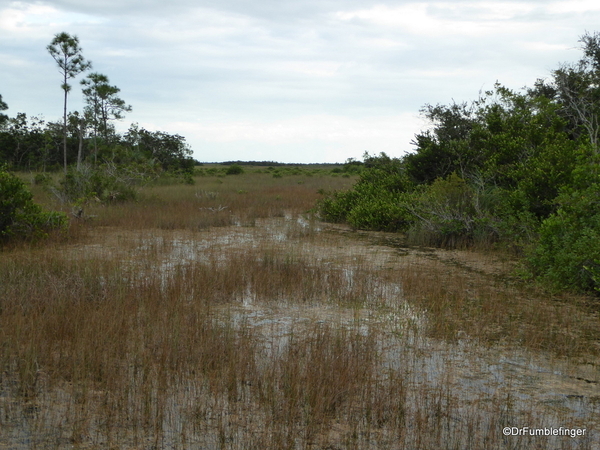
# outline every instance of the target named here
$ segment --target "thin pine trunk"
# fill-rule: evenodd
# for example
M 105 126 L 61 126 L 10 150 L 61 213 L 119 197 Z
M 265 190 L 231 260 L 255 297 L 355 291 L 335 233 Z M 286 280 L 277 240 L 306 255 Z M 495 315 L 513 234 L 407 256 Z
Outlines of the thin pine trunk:
M 65 90 L 64 106 L 63 125 L 63 148 L 64 164 L 64 168 L 65 176 L 67 173 L 67 97 L 68 93 L 66 89 Z

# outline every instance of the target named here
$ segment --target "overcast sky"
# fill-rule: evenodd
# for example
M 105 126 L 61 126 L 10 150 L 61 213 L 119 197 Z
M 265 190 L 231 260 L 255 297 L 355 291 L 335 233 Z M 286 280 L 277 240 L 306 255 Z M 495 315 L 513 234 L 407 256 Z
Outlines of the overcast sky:
M 12 117 L 18 112 L 42 116 L 47 120 L 59 120 L 62 113 L 61 79 L 54 61 L 45 49 L 56 33 L 64 31 L 79 36 L 84 56 L 93 62 L 93 70 L 107 75 L 133 109 L 117 127 L 125 131 L 133 121 L 142 127 L 185 136 L 197 159 L 204 161 L 247 160 L 272 160 L 286 162 L 341 162 L 350 157 L 360 159 L 365 151 L 399 156 L 412 149 L 410 143 L 416 133 L 428 125 L 418 114 L 422 105 L 475 100 L 481 90 L 492 88 L 496 80 L 513 90 L 532 85 L 537 78 L 545 78 L 561 63 L 579 60 L 580 54 L 578 39 L 586 31 L 600 31 L 600 0 L 443 1 L 363 0 L 109 0 L 0 1 L 0 92 Z M 83 109 L 79 78 L 73 84 L 69 110 Z

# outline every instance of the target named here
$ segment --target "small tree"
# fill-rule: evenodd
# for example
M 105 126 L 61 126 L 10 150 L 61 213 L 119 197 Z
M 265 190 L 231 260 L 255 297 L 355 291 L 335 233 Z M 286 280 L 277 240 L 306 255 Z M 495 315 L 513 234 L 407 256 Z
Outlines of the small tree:
M 587 135 L 595 153 L 600 155 L 600 33 L 591 34 L 587 33 L 579 39 L 584 54 L 577 64 L 565 64 L 553 73 L 555 94 L 563 107 L 563 112 L 571 121 L 576 128 L 581 127 Z
M 47 50 L 57 63 L 63 80 L 61 87 L 64 92 L 63 131 L 63 143 L 64 167 L 65 175 L 67 172 L 67 98 L 71 87 L 68 83 L 68 80 L 74 78 L 78 75 L 91 67 L 91 63 L 84 58 L 81 53 L 82 49 L 79 45 L 79 40 L 77 36 L 72 36 L 65 32 L 55 34 L 55 36 L 50 45 L 47 46 Z
M 132 108 L 122 99 L 117 94 L 121 91 L 118 87 L 109 85 L 109 80 L 107 76 L 99 73 L 91 73 L 80 83 L 84 86 L 83 93 L 87 102 L 86 113 L 91 119 L 94 136 L 95 148 L 97 152 L 97 136 L 99 132 L 106 141 L 108 138 L 110 129 L 108 121 L 122 119 L 125 112 L 130 112 Z

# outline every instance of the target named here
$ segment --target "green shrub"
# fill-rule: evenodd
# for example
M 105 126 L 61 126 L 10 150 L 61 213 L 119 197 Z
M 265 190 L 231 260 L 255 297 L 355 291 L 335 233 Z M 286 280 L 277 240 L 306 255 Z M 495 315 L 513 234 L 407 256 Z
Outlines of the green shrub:
M 360 178 L 351 191 L 328 193 L 318 204 L 318 209 L 323 220 L 334 222 L 347 222 L 355 228 L 372 230 L 401 231 L 407 229 L 410 223 L 411 219 L 404 201 L 405 193 L 411 191 L 413 187 L 404 173 L 400 160 L 390 158 L 383 153 L 379 156 L 373 156 L 365 155 L 365 169 L 361 171 Z M 331 169 L 332 176 L 347 175 L 339 168 Z
M 377 197 L 362 198 L 353 206 L 347 217 L 347 221 L 353 228 L 370 230 L 395 231 L 405 231 L 410 224 L 412 217 L 404 205 L 404 203 L 398 196 L 388 195 L 381 195 Z
M 406 208 L 403 194 L 374 189 L 369 193 L 364 185 L 360 190 L 339 191 L 331 193 L 324 193 L 325 197 L 319 201 L 317 207 L 321 218 L 326 221 L 336 223 L 346 222 L 354 228 L 358 229 L 392 231 L 402 231 L 407 229 L 411 222 L 411 216 Z
M 499 240 L 502 234 L 501 201 L 501 193 L 499 188 L 469 183 L 454 173 L 444 179 L 438 178 L 430 186 L 422 185 L 414 192 L 412 197 L 406 204 L 413 218 L 413 224 L 409 232 L 409 241 L 413 243 L 453 247 L 472 244 L 489 245 Z
M 104 203 L 117 202 L 135 199 L 137 195 L 137 187 L 158 180 L 160 176 L 167 184 L 171 182 L 179 183 L 189 178 L 192 184 L 194 181 L 190 173 L 183 171 L 165 171 L 154 161 L 141 158 L 139 161 L 132 161 L 118 164 L 112 161 L 106 161 L 97 167 L 92 167 L 86 164 L 81 165 L 79 169 L 71 168 L 65 177 L 60 183 L 61 188 L 55 192 L 63 202 L 76 203 L 81 203 L 93 198 Z
M 47 185 L 51 182 L 52 178 L 50 174 L 44 173 L 38 173 L 34 176 L 33 183 L 36 185 Z
M 104 203 L 116 202 L 135 199 L 136 197 L 136 191 L 134 187 L 139 180 L 134 176 L 130 178 L 125 176 L 122 172 L 123 168 L 113 171 L 103 167 L 96 169 L 85 166 L 80 170 L 70 169 L 64 180 L 61 181 L 61 188 L 60 192 L 64 200 L 68 202 L 81 202 L 93 198 L 97 199 Z
M 183 170 L 177 170 L 173 172 L 173 176 L 181 183 L 190 185 L 194 185 L 195 181 L 194 177 L 195 173 L 193 171 Z
M 14 238 L 33 239 L 46 237 L 50 231 L 63 228 L 67 225 L 67 218 L 65 214 L 58 212 L 46 212 L 38 205 L 33 202 L 31 193 L 26 187 L 24 183 L 15 176 L 7 171 L 5 166 L 0 166 L 0 244 Z
M 354 206 L 358 196 L 357 192 L 350 190 L 352 191 L 340 191 L 329 193 L 322 191 L 318 192 L 326 196 L 318 202 L 317 206 L 321 219 L 328 222 L 337 223 L 342 223 L 347 221 L 348 215 Z
M 539 241 L 528 258 L 529 266 L 533 275 L 537 276 L 551 286 L 558 289 L 570 289 L 584 291 L 597 291 L 600 287 L 599 279 L 600 267 L 600 187 L 599 183 L 593 183 L 587 188 L 566 192 L 560 195 L 558 199 L 560 206 L 558 211 L 543 221 L 539 231 Z
M 474 205 L 475 191 L 462 179 L 454 173 L 445 179 L 438 178 L 430 186 L 422 185 L 420 192 L 409 207 L 415 219 L 411 232 L 411 239 L 422 244 L 449 246 L 466 243 L 472 240 L 475 231 L 477 211 Z
M 245 173 L 243 167 L 237 164 L 233 164 L 226 169 L 225 174 L 228 175 L 237 175 Z
M 335 222 L 345 222 L 358 229 L 393 231 L 408 231 L 410 240 L 417 244 L 451 246 L 475 244 L 484 245 L 493 243 L 504 237 L 512 238 L 518 228 L 520 242 L 531 239 L 538 222 L 529 219 L 526 206 L 521 205 L 525 201 L 516 195 L 512 196 L 491 183 L 487 186 L 483 181 L 474 178 L 468 182 L 454 173 L 445 178 L 438 178 L 430 184 L 415 185 L 408 177 L 405 166 L 401 160 L 382 154 L 378 156 L 365 155 L 365 161 L 358 180 L 351 191 L 328 193 L 318 204 L 319 213 L 324 220 Z M 520 230 L 521 223 L 516 221 L 516 216 L 520 219 L 527 217 L 526 226 Z

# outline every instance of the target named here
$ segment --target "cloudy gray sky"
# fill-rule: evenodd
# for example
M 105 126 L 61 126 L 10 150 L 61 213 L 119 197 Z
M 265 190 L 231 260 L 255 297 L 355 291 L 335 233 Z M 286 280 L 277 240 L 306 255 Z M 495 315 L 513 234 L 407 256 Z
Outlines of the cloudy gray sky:
M 19 1 L 0 0 L 0 91 L 12 117 L 19 111 L 57 121 L 62 115 L 62 95 L 59 72 L 46 48 L 55 34 L 64 31 L 78 36 L 86 58 L 93 62 L 94 70 L 107 75 L 133 109 L 117 127 L 124 131 L 133 121 L 148 129 L 184 135 L 199 161 L 246 160 L 273 160 L 287 162 L 334 162 L 382 151 L 397 157 L 410 150 L 412 137 L 427 125 L 418 114 L 423 105 L 476 99 L 480 90 L 491 89 L 496 80 L 513 90 L 532 85 L 536 79 L 546 77 L 562 62 L 576 61 L 580 56 L 578 38 L 586 31 L 600 31 L 600 2 L 596 0 L 442 1 L 367 0 L 89 0 Z M 82 109 L 82 98 L 77 79 L 70 97 L 69 110 Z

